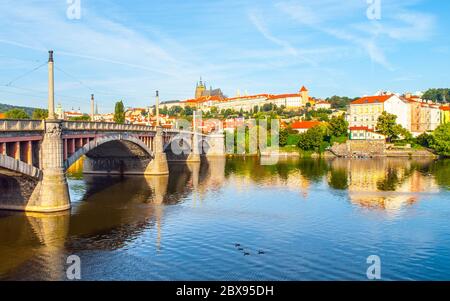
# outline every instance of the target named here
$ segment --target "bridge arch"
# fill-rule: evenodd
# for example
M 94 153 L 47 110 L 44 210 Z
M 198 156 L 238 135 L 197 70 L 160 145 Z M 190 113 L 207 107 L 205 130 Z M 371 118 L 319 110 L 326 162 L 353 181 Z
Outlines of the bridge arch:
M 184 134 L 180 134 L 173 136 L 168 143 L 164 145 L 164 151 L 173 151 L 172 148 L 172 144 L 176 143 L 177 150 L 181 150 L 185 153 L 190 152 L 191 148 L 192 141 L 191 140 L 191 136 Z
M 28 163 L 21 161 L 15 159 L 15 158 L 8 156 L 4 155 L 0 155 L 0 168 L 1 168 L 20 174 L 26 175 L 33 178 L 40 179 L 42 175 L 42 171 L 40 169 L 28 164 Z
M 79 149 L 73 154 L 65 161 L 65 168 L 67 169 L 71 166 L 82 157 L 86 155 L 90 152 L 108 143 L 117 141 L 129 142 L 140 147 L 150 158 L 154 157 L 152 150 L 142 141 L 138 138 L 132 135 L 122 134 L 115 134 L 109 135 L 99 137 L 89 142 Z
M 181 150 L 183 154 L 189 154 L 192 149 L 192 136 L 195 134 L 192 132 L 184 131 L 180 131 L 180 133 L 174 136 L 172 136 L 170 140 L 164 146 L 164 151 L 169 152 L 173 151 L 171 147 L 173 143 L 178 143 L 179 150 Z M 208 140 L 208 136 L 203 134 L 197 133 L 198 141 L 198 148 L 201 154 L 207 154 L 211 146 Z

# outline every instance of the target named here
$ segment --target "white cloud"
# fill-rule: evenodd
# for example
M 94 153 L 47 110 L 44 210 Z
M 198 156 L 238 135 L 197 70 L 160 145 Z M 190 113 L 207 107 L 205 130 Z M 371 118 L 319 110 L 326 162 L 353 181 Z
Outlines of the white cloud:
M 268 40 L 279 46 L 281 46 L 287 53 L 291 55 L 296 56 L 298 55 L 298 51 L 288 42 L 280 39 L 272 35 L 271 33 L 262 22 L 255 12 L 249 12 L 248 15 L 251 22 L 262 35 Z
M 299 4 L 298 2 L 282 2 L 275 5 L 278 9 L 298 22 L 312 29 L 340 40 L 350 42 L 360 49 L 364 50 L 372 61 L 381 65 L 392 72 L 394 68 L 387 58 L 384 50 L 382 44 L 392 45 L 392 40 L 401 42 L 408 41 L 419 41 L 429 38 L 433 33 L 435 25 L 435 17 L 432 15 L 405 9 L 406 4 L 410 5 L 413 3 L 401 1 L 396 2 L 383 1 L 383 12 L 381 21 L 372 21 L 367 19 L 357 22 L 364 14 L 367 7 L 353 1 L 343 2 L 334 0 L 332 4 L 328 1 L 315 1 L 314 4 L 309 3 L 309 6 Z M 349 14 L 354 16 L 352 19 L 348 18 Z M 320 6 L 325 9 L 316 9 Z M 349 20 L 357 20 L 353 22 L 349 22 Z

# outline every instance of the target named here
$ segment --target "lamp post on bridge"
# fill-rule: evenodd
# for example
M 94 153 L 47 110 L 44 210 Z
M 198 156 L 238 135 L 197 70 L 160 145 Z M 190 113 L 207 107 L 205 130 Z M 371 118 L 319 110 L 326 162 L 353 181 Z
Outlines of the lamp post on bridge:
M 56 119 L 54 107 L 54 67 L 53 50 L 49 50 L 48 67 L 48 119 L 52 120 Z
M 90 104 L 91 108 L 91 122 L 95 121 L 94 120 L 95 112 L 95 107 L 94 94 L 91 94 L 91 100 Z
M 156 127 L 159 127 L 160 126 L 159 113 L 159 92 L 157 89 L 156 94 Z
M 50 212 L 66 210 L 70 208 L 70 199 L 64 165 L 64 148 L 62 135 L 63 129 L 63 121 L 56 118 L 54 107 L 54 66 L 53 51 L 50 49 L 48 64 L 48 117 L 44 122 L 44 135 L 41 146 L 42 160 L 41 166 L 42 170 L 42 179 L 39 181 L 28 202 L 25 209 L 27 211 Z

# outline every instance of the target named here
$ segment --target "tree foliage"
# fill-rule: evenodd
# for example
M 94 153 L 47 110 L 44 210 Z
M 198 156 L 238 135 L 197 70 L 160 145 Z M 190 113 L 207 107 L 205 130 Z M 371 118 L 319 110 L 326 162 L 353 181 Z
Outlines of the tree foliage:
M 431 135 L 427 133 L 423 133 L 416 137 L 416 143 L 422 146 L 427 147 L 432 147 L 432 146 L 434 143 L 434 139 L 433 135 Z
M 287 129 L 280 129 L 279 134 L 279 145 L 282 146 L 286 146 L 288 141 L 289 135 L 289 130 Z
M 396 123 L 397 117 L 396 115 L 388 113 L 385 110 L 379 117 L 377 122 L 376 129 L 378 133 L 385 135 L 388 141 L 391 141 L 392 139 L 396 139 L 402 136 L 407 139 L 411 137 L 410 133 L 400 125 Z
M 450 123 L 445 123 L 447 124 L 440 125 L 433 133 L 433 142 L 432 146 L 437 152 L 439 154 L 443 156 L 450 156 Z
M 341 137 L 342 136 L 347 135 L 348 127 L 348 123 L 345 119 L 344 115 L 343 115 L 336 117 L 337 116 L 332 117 L 328 125 L 329 131 L 331 136 L 337 137 Z
M 41 120 L 46 119 L 48 116 L 48 110 L 44 109 L 39 109 L 39 108 L 34 110 L 32 115 L 32 119 Z
M 446 102 L 450 102 L 450 89 L 446 88 L 447 89 L 430 89 L 425 92 L 422 97 L 424 99 L 428 100 L 432 100 L 436 102 L 442 102 L 440 103 Z
M 15 108 L 17 109 L 12 109 L 6 112 L 5 115 L 7 119 L 30 119 L 30 117 L 23 109 L 19 109 Z
M 335 109 L 345 109 L 354 99 L 348 97 L 344 97 L 338 96 L 335 95 L 326 99 L 326 101 L 330 102 L 331 103 L 331 107 Z
M 85 115 L 75 117 L 71 117 L 70 116 L 69 121 L 88 121 L 90 120 L 90 116 L 86 114 L 83 114 Z
M 316 126 L 307 130 L 306 132 L 299 135 L 299 140 L 298 145 L 302 150 L 322 152 L 323 150 L 323 146 L 325 135 L 325 131 L 324 127 L 320 126 Z
M 115 105 L 114 122 L 120 124 L 124 124 L 125 122 L 125 111 L 123 101 L 117 101 Z

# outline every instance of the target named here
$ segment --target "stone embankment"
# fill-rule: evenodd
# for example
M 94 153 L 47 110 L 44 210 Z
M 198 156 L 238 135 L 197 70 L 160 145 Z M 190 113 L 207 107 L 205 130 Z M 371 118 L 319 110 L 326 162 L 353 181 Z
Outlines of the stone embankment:
M 429 151 L 425 149 L 415 150 L 417 149 L 407 148 L 398 149 L 392 148 L 388 149 L 385 141 L 373 140 L 348 140 L 346 143 L 340 144 L 335 143 L 330 149 L 330 152 L 339 157 L 360 157 L 364 158 L 381 157 L 425 157 L 434 158 L 438 156 Z

